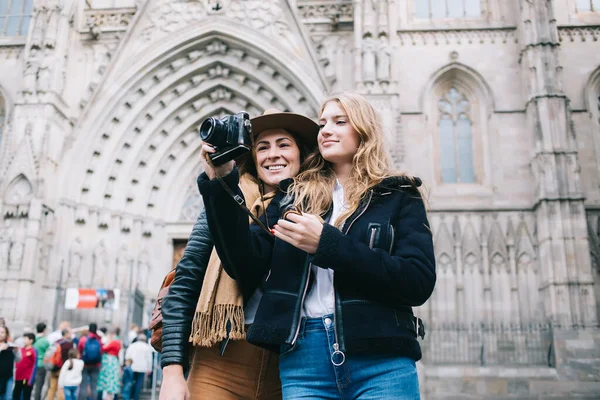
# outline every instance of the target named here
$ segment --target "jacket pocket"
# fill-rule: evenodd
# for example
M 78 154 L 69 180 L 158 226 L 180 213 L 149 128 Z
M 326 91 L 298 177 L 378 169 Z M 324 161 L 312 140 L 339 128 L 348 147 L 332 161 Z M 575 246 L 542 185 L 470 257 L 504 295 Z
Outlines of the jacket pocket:
M 368 244 L 370 249 L 378 248 L 386 251 L 391 254 L 393 250 L 395 231 L 393 226 L 388 223 L 381 224 L 381 223 L 372 222 L 368 224 L 367 232 Z

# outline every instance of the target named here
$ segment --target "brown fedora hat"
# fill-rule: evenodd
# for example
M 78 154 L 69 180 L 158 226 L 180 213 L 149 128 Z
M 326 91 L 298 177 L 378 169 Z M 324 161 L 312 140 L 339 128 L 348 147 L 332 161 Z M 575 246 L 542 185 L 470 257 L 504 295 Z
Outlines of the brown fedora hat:
M 316 122 L 305 116 L 298 114 L 287 112 L 283 112 L 274 108 L 264 110 L 264 114 L 250 119 L 252 127 L 252 134 L 255 140 L 262 131 L 273 129 L 283 129 L 291 133 L 311 148 L 317 145 L 317 137 L 319 130 L 319 126 Z M 236 163 L 241 171 L 251 171 L 245 164 L 251 159 L 251 152 L 236 159 Z
M 283 112 L 277 109 L 272 108 L 264 111 L 263 115 L 255 117 L 250 119 L 253 133 L 255 139 L 261 132 L 271 129 L 284 129 L 294 134 L 303 140 L 308 144 L 313 145 L 317 145 L 317 136 L 319 129 L 318 124 L 309 118 L 303 115 L 287 112 Z

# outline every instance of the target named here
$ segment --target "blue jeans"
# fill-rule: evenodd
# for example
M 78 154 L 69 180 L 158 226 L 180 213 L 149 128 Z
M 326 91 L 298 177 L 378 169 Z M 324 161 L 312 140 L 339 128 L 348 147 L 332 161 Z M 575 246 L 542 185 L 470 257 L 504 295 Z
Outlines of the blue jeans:
M 14 385 L 14 378 L 12 377 L 10 378 L 9 378 L 6 384 L 6 390 L 4 393 L 0 393 L 0 400 L 12 400 L 12 396 Z
M 65 400 L 77 400 L 77 392 L 79 387 L 77 386 L 65 386 L 64 389 Z
M 294 348 L 283 352 L 280 356 L 280 374 L 283 398 L 287 400 L 304 399 L 357 399 L 364 400 L 373 399 L 420 400 L 418 380 L 415 362 L 410 358 L 381 354 L 345 354 L 345 362 L 339 366 L 333 366 L 332 359 L 335 340 L 333 314 L 315 319 L 303 319 L 298 339 Z M 337 365 L 342 361 L 341 355 L 337 354 L 333 358 Z

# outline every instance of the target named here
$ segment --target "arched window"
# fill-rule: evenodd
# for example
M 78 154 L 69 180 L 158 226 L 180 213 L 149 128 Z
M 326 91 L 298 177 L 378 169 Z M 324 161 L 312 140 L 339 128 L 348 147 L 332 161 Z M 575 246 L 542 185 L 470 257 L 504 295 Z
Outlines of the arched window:
M 31 18 L 32 14 L 32 10 L 33 0 L 0 0 L 0 36 L 26 36 Z
M 455 87 L 451 87 L 443 96 L 439 101 L 439 134 L 441 169 L 441 178 L 443 183 L 475 183 L 475 172 L 473 162 L 472 123 L 470 114 L 471 108 L 470 103 L 460 91 Z
M 481 0 L 415 0 L 414 4 L 415 8 L 415 14 L 417 18 L 428 19 L 461 18 L 478 18 L 482 16 L 481 5 Z
M 600 0 L 577 0 L 576 4 L 577 10 L 577 12 L 600 12 Z

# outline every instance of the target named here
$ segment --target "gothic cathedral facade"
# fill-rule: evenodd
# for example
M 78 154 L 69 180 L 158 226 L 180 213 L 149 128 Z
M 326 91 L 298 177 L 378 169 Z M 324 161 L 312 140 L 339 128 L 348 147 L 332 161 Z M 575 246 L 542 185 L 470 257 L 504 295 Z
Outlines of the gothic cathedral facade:
M 146 326 L 162 278 L 173 267 L 202 205 L 194 180 L 200 172 L 198 127 L 204 118 L 246 111 L 255 116 L 272 107 L 316 117 L 324 94 L 351 89 L 367 96 L 384 118 L 389 151 L 397 169 L 419 176 L 425 181 L 437 256 L 437 285 L 432 299 L 415 311 L 430 328 L 420 368 L 424 397 L 435 398 L 464 393 L 524 398 L 570 392 L 557 381 L 567 382 L 585 393 L 600 393 L 600 333 L 598 329 L 600 303 L 600 0 L 0 0 L 0 314 L 17 330 L 41 320 L 127 324 L 133 320 Z M 120 289 L 119 307 L 114 310 L 64 310 L 65 288 Z

